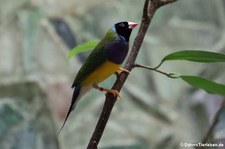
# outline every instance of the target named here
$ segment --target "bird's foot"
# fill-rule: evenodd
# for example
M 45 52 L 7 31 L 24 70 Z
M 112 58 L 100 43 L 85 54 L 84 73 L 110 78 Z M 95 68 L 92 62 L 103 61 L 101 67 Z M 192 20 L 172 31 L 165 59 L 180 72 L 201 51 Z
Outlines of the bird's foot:
M 119 77 L 122 72 L 129 73 L 131 72 L 125 69 L 120 67 L 115 73 L 116 77 L 119 78 Z
M 109 93 L 113 94 L 114 97 L 118 97 L 121 98 L 121 96 L 120 96 L 118 91 L 116 90 L 107 90 L 107 95 Z
M 99 85 L 94 84 L 93 86 L 94 88 L 99 90 L 100 91 L 107 91 L 105 92 L 113 94 L 114 97 L 118 97 L 121 98 L 118 91 L 116 90 L 112 90 L 101 87 L 97 86 Z
M 118 70 L 122 73 L 123 72 L 129 73 L 131 72 L 126 69 L 120 67 Z

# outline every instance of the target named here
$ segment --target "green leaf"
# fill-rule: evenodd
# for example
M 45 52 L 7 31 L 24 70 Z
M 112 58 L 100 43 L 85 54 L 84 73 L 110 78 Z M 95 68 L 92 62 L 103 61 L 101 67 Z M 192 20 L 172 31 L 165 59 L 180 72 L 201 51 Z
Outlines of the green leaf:
M 100 42 L 96 41 L 90 41 L 88 42 L 87 42 L 83 44 L 81 44 L 77 46 L 70 51 L 68 53 L 68 59 L 70 59 L 74 56 L 82 52 L 87 52 L 85 51 L 93 50 L 93 48 Z
M 180 78 L 189 84 L 193 86 L 204 90 L 209 93 L 213 94 L 217 94 L 225 96 L 225 85 L 221 84 L 208 80 L 207 79 L 195 76 L 180 76 Z
M 206 63 L 213 62 L 225 62 L 225 55 L 221 53 L 218 53 L 206 51 L 191 50 L 187 50 L 185 51 L 181 51 L 172 53 L 164 57 L 161 62 L 156 68 L 160 67 L 163 62 L 173 60 L 186 60 L 196 62 L 202 62 Z

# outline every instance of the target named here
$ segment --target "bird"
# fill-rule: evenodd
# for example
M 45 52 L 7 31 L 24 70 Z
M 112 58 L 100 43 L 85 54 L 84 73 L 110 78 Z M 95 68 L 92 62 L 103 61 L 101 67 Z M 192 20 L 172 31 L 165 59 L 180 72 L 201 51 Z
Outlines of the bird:
M 96 46 L 89 55 L 84 63 L 81 67 L 71 87 L 75 89 L 74 90 L 70 106 L 62 126 L 59 132 L 61 131 L 65 124 L 70 114 L 74 109 L 77 103 L 81 98 L 85 94 L 92 88 L 98 89 L 100 91 L 104 91 L 108 93 L 112 93 L 115 96 L 119 96 L 118 91 L 108 89 L 98 86 L 98 84 L 117 72 L 125 72 L 129 73 L 129 71 L 120 67 L 127 55 L 129 50 L 129 39 L 132 31 L 138 24 L 133 22 L 123 21 L 124 22 L 119 22 L 115 24 L 108 30 L 103 38 Z

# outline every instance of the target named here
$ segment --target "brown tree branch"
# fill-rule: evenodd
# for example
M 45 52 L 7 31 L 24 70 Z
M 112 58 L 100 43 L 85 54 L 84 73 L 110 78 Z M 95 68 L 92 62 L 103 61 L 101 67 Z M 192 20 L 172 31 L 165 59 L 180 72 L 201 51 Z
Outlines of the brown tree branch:
M 162 6 L 177 1 L 175 0 L 146 0 L 144 6 L 142 20 L 138 33 L 134 41 L 131 51 L 125 64 L 125 69 L 129 70 L 130 71 L 134 68 L 134 64 L 141 46 L 144 39 L 146 33 L 151 22 L 152 18 L 156 11 L 156 10 Z M 98 144 L 104 131 L 105 127 L 107 123 L 113 107 L 117 99 L 117 97 L 115 97 L 111 94 L 107 94 L 106 98 L 102 112 L 95 129 L 89 142 L 87 149 L 97 149 Z M 128 74 L 126 73 L 122 73 L 117 79 L 112 88 L 113 89 L 119 91 L 120 91 L 128 76 Z
M 207 143 L 210 137 L 212 137 L 212 135 L 217 124 L 218 124 L 220 115 L 222 114 L 223 110 L 225 107 L 225 97 L 222 102 L 220 107 L 216 113 L 213 119 L 212 124 L 209 128 L 205 136 L 202 141 L 202 145 L 203 144 Z

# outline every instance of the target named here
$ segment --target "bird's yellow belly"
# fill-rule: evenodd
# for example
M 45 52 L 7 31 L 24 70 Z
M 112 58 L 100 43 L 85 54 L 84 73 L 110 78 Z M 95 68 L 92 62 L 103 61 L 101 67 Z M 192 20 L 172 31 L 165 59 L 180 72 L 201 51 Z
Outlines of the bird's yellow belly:
M 120 65 L 121 64 L 116 64 L 109 61 L 104 62 L 101 66 L 100 66 L 85 79 L 82 84 L 85 85 L 90 85 L 97 84 L 103 81 L 113 74 L 119 69 Z

